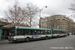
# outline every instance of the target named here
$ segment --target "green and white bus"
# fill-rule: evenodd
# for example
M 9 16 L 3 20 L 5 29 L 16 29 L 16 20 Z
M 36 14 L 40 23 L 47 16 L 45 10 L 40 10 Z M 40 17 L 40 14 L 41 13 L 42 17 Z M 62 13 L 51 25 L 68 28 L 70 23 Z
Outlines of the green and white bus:
M 20 27 L 16 27 L 18 26 L 14 27 L 10 28 L 9 38 L 8 36 L 9 41 L 29 41 L 34 39 L 38 39 L 45 38 L 45 39 L 52 38 L 52 30 L 50 29 L 46 29 L 36 28 L 32 28 Z
M 52 33 L 54 38 L 55 37 L 67 36 L 68 32 L 67 30 L 57 29 L 53 29 L 53 33 Z
M 55 29 L 48 29 L 38 28 L 34 28 L 20 27 L 16 27 L 18 26 L 14 27 L 10 28 L 9 38 L 8 36 L 9 41 L 29 41 L 35 39 L 42 39 L 42 38 L 46 39 L 50 38 L 55 37 L 67 36 L 67 30 Z

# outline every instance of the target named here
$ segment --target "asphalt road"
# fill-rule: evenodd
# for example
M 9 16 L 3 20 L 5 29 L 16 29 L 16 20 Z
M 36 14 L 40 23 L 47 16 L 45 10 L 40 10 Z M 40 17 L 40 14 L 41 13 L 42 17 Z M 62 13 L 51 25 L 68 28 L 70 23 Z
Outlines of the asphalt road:
M 71 35 L 68 37 L 64 37 L 58 38 L 54 38 L 46 40 L 41 40 L 28 42 L 20 42 L 16 43 L 10 42 L 0 44 L 0 50 L 75 50 L 75 35 Z

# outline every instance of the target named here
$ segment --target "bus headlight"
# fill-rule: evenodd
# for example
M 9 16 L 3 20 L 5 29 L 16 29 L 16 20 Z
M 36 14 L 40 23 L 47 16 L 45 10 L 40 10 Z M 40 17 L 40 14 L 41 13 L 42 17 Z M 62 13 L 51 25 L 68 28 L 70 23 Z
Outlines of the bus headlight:
M 14 40 L 16 40 L 16 37 L 14 37 Z

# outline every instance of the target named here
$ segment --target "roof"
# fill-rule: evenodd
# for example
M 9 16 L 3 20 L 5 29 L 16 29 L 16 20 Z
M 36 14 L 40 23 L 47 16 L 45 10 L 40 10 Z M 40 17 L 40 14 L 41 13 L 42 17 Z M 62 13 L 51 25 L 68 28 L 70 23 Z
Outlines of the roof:
M 5 25 L 11 24 L 11 23 L 0 21 L 0 25 L 4 26 Z
M 15 29 L 27 29 L 38 30 L 50 30 L 52 29 L 48 29 L 40 28 L 34 28 L 22 27 L 15 27 Z

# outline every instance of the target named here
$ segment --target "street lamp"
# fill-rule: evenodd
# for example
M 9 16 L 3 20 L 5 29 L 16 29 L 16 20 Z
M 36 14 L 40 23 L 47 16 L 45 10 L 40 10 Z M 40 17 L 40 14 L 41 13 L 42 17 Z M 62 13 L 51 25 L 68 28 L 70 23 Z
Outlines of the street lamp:
M 47 6 L 44 6 L 42 9 L 39 10 L 42 11 L 43 9 L 43 8 L 47 8 Z
M 47 8 L 47 6 L 44 6 L 41 10 L 40 8 L 40 29 L 41 27 L 41 12 L 43 9 L 43 8 Z

